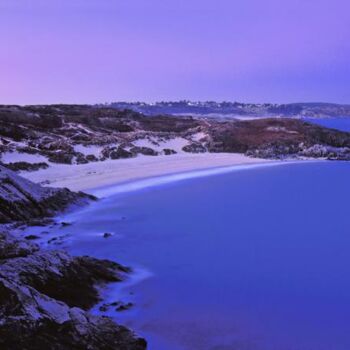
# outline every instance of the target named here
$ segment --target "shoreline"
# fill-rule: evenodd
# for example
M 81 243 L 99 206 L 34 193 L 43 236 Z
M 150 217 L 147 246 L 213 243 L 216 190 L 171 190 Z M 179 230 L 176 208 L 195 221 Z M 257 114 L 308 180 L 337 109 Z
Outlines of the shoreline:
M 116 194 L 125 193 L 141 190 L 156 186 L 159 186 L 175 182 L 204 177 L 219 175 L 239 171 L 249 170 L 267 167 L 295 164 L 299 163 L 301 161 L 285 160 L 286 161 L 271 160 L 271 161 L 252 163 L 229 165 L 230 166 L 209 167 L 201 169 L 197 169 L 172 173 L 168 173 L 160 175 L 157 175 L 132 179 L 128 181 L 117 182 L 110 185 L 104 185 L 92 188 L 86 190 L 86 193 L 94 195 L 99 199 L 103 198 L 107 198 Z
M 32 172 L 21 172 L 20 175 L 31 181 L 47 186 L 58 187 L 66 187 L 73 191 L 89 191 L 109 186 L 113 186 L 146 179 L 190 172 L 247 165 L 252 165 L 284 162 L 257 158 L 252 158 L 242 154 L 224 153 L 203 153 L 201 154 L 180 154 L 168 156 L 140 156 L 136 158 L 129 159 L 111 160 L 75 165 L 53 164 L 48 168 Z
M 251 161 L 247 162 L 238 162 L 233 165 L 217 167 L 206 167 L 201 169 L 185 171 L 174 173 L 167 172 L 166 174 L 149 177 L 135 177 L 126 182 L 116 182 L 112 185 L 90 189 L 89 192 L 99 196 L 104 190 L 108 197 L 117 193 L 138 190 L 152 186 L 156 186 L 171 182 L 207 176 L 212 176 L 235 171 L 247 170 L 259 168 L 283 165 L 287 165 L 301 163 L 313 162 L 313 160 L 294 161 L 292 160 L 281 161 L 261 160 L 258 162 Z M 123 321 L 117 319 L 109 309 L 116 301 L 121 305 L 128 305 L 121 290 L 126 286 L 125 283 L 132 282 L 136 272 L 132 267 L 134 271 L 130 271 L 128 277 L 117 284 L 109 283 L 98 289 L 98 293 L 100 299 L 88 312 L 97 317 L 107 316 L 112 318 L 113 322 L 117 324 L 123 323 Z M 143 338 L 139 338 L 139 336 L 147 338 L 147 333 L 143 333 L 139 329 L 135 331 L 135 327 L 130 328 L 134 330 L 131 334 L 135 337 L 135 341 L 140 342 L 140 350 L 144 343 Z M 40 249 L 44 252 L 51 251 L 49 247 L 41 246 Z M 68 246 L 63 248 L 69 254 L 72 254 Z M 105 307 L 107 311 L 101 311 L 100 307 Z M 64 238 L 60 243 L 69 240 L 69 238 Z M 120 291 L 119 295 L 115 295 L 115 291 Z M 74 209 L 70 214 L 77 212 Z M 85 207 L 90 208 L 91 203 Z M 54 217 L 59 218 L 60 214 Z M 60 247 L 54 247 L 55 250 Z M 46 240 L 49 237 L 45 236 Z M 44 229 L 43 226 L 40 230 Z M 136 175 L 140 175 L 138 172 Z

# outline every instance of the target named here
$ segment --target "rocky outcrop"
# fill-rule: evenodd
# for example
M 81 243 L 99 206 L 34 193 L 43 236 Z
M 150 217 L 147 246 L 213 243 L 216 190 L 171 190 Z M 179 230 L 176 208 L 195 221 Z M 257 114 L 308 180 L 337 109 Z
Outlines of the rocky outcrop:
M 16 238 L 3 230 L 0 234 L 0 349 L 9 350 L 38 350 L 42 349 L 55 350 L 85 349 L 96 350 L 142 350 L 146 348 L 146 342 L 124 327 L 116 324 L 109 318 L 91 315 L 87 310 L 100 300 L 99 287 L 109 282 L 118 282 L 124 280 L 131 269 L 111 261 L 95 259 L 87 256 L 73 257 L 63 251 L 44 251 L 29 241 L 36 237 L 26 236 L 24 240 Z M 27 221 L 52 215 L 72 204 L 82 203 L 94 198 L 82 193 L 77 194 L 65 189 L 45 188 L 24 179 L 5 167 L 0 166 L 0 223 L 9 223 L 16 220 Z
M 66 189 L 45 188 L 31 182 L 19 176 L 12 171 L 0 165 L 0 223 L 8 223 L 14 221 L 28 221 L 46 216 L 51 216 L 60 211 L 74 204 L 81 204 L 86 203 L 90 200 L 94 199 L 94 197 L 81 193 L 74 193 Z
M 12 280 L 32 287 L 44 294 L 57 300 L 63 301 L 70 307 L 76 306 L 87 310 L 100 300 L 95 285 L 101 283 L 122 281 L 129 269 L 116 263 L 106 260 L 98 260 L 87 256 L 81 257 L 72 257 L 63 251 L 34 251 L 30 254 L 12 259 L 2 263 L 0 270 L 3 275 Z
M 206 149 L 201 143 L 197 142 L 198 143 L 192 143 L 188 145 L 187 145 L 182 148 L 184 152 L 193 153 L 205 153 L 207 151 Z
M 170 155 L 177 154 L 177 153 L 176 151 L 172 149 L 166 149 L 168 148 L 164 149 L 163 150 L 164 155 Z
M 123 148 L 119 146 L 120 147 L 107 147 L 103 149 L 102 154 L 104 158 L 116 159 L 120 159 L 131 158 L 135 157 L 135 154 L 131 153 L 133 152 L 128 151 Z
M 72 153 L 68 153 L 64 151 L 59 151 L 57 152 L 49 153 L 48 156 L 48 160 L 51 162 L 55 163 L 68 164 L 72 164 L 74 158 L 74 154 Z
M 110 318 L 93 316 L 86 311 L 98 298 L 97 284 L 121 280 L 128 271 L 127 268 L 109 261 L 103 261 L 86 257 L 71 257 L 66 253 L 57 251 L 47 252 L 40 251 L 38 247 L 29 243 L 18 240 L 3 232 L 0 236 L 0 348 L 6 350 L 36 350 L 43 349 L 66 350 L 70 349 L 113 350 L 142 350 L 146 348 L 146 342 L 142 339 L 137 337 L 125 327 L 117 325 Z
M 16 239 L 10 235 L 4 232 L 0 233 L 0 262 L 2 262 L 6 259 L 10 259 L 14 258 L 25 257 L 39 250 L 38 246 L 31 244 L 25 241 Z
M 17 162 L 4 164 L 5 167 L 11 170 L 16 172 L 21 171 L 36 171 L 42 169 L 46 169 L 50 166 L 48 164 L 44 162 L 35 163 L 31 163 L 20 161 L 22 162 Z
M 137 146 L 130 148 L 130 152 L 137 155 L 140 154 L 148 156 L 157 156 L 158 154 L 158 152 L 157 152 L 151 148 L 147 147 L 135 147 Z
M 210 152 L 244 153 L 250 156 L 271 159 L 290 158 L 310 156 L 316 158 L 327 158 L 331 156 L 335 159 L 344 159 L 344 155 L 350 147 L 350 133 L 329 129 L 302 121 L 293 119 L 258 119 L 260 120 L 229 122 L 225 122 L 216 124 L 209 130 L 210 136 L 207 146 Z M 319 151 L 320 146 L 324 151 Z

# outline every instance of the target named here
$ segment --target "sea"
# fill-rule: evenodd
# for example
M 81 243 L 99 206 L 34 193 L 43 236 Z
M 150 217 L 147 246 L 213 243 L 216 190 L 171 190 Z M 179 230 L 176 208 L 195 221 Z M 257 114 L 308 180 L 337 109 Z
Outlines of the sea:
M 106 312 L 99 311 L 99 305 L 92 310 L 96 314 L 108 315 L 147 339 L 151 350 L 350 350 L 350 162 L 310 161 L 239 167 L 228 171 L 199 172 L 151 179 L 141 182 L 99 189 L 95 192 L 105 198 L 87 207 L 58 219 L 73 223 L 66 227 L 56 226 L 49 229 L 45 239 L 56 236 L 65 237 L 57 248 L 63 247 L 75 255 L 90 255 L 100 258 L 111 259 L 133 268 L 133 273 L 126 281 L 109 285 L 102 293 L 106 302 L 121 301 L 134 305 L 129 309 L 121 312 L 111 308 Z M 338 128 L 350 131 L 350 122 L 340 122 Z M 104 239 L 104 233 L 112 234 Z

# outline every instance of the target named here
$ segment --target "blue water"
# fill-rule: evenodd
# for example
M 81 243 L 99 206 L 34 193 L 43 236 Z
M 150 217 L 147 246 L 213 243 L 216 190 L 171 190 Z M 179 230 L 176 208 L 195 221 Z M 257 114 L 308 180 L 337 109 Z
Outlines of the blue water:
M 121 297 L 136 304 L 132 310 L 119 313 L 112 310 L 109 314 L 147 338 L 151 350 L 176 350 L 181 349 L 210 350 L 350 350 L 350 227 L 349 223 L 350 163 L 319 162 L 260 168 L 180 181 L 113 196 L 69 217 L 75 224 L 63 229 L 54 229 L 55 233 L 73 234 L 68 248 L 75 254 L 87 254 L 113 259 L 136 268 L 138 282 L 110 287 L 106 295 L 111 301 Z M 108 239 L 101 238 L 102 232 L 114 232 L 114 236 Z
M 341 118 L 320 118 L 322 119 L 316 118 L 305 118 L 304 120 L 309 122 L 312 123 L 320 125 L 325 127 L 337 129 L 342 131 L 346 131 L 350 132 L 350 118 L 348 117 L 345 117 Z

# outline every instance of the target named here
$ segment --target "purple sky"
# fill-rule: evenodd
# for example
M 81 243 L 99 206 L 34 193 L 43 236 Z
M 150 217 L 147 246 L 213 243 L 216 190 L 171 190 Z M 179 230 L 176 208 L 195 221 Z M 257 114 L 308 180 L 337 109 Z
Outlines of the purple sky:
M 0 103 L 90 103 L 123 100 L 143 100 L 147 101 L 188 99 L 197 100 L 238 100 L 244 102 L 279 102 L 324 101 L 350 103 L 350 0 L 65 0 L 0 0 Z

